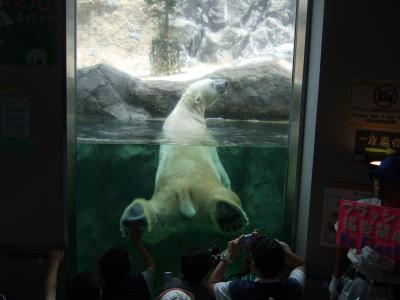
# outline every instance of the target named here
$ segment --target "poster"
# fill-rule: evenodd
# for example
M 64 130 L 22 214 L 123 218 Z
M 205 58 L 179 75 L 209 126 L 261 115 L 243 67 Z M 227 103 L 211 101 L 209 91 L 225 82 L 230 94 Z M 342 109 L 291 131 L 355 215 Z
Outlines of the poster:
M 24 65 L 47 66 L 54 63 L 55 31 L 54 0 L 0 0 L 0 65 Z
M 336 240 L 336 244 L 342 246 L 360 250 L 365 246 L 369 246 L 380 254 L 387 256 L 394 259 L 400 259 L 400 209 L 369 204 L 346 200 L 340 200 L 338 228 Z
M 372 187 L 357 186 L 353 186 L 349 184 L 331 183 L 325 186 L 323 198 L 323 213 L 321 225 L 321 230 L 320 245 L 327 247 L 332 248 L 336 247 L 336 231 L 333 225 L 338 221 L 339 201 L 342 199 L 358 200 L 373 197 Z
M 389 81 L 381 82 L 368 81 L 364 82 L 352 82 L 350 89 L 349 110 L 349 122 L 351 126 L 362 128 L 371 128 L 398 129 L 400 128 L 400 102 L 399 98 L 400 94 L 400 81 Z
M 25 97 L 3 96 L 0 99 L 0 149 L 30 149 L 32 145 L 31 128 L 31 106 L 30 99 Z

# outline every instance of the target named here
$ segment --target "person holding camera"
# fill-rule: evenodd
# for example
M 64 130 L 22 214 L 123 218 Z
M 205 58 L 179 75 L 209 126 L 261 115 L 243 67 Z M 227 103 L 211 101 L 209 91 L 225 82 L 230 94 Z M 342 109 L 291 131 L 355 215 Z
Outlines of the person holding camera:
M 217 300 L 234 300 L 245 299 L 260 300 L 273 299 L 277 300 L 292 299 L 301 299 L 305 283 L 305 268 L 303 260 L 296 254 L 284 243 L 255 232 L 251 236 L 251 242 L 247 244 L 245 236 L 242 235 L 228 243 L 228 247 L 226 252 L 222 257 L 220 262 L 209 278 L 208 286 L 210 290 L 215 296 Z M 239 253 L 248 247 L 251 266 L 256 276 L 254 279 L 242 279 L 225 282 L 224 279 L 225 272 L 228 267 L 239 255 Z M 285 263 L 293 269 L 288 277 L 282 279 L 280 276 L 285 268 Z

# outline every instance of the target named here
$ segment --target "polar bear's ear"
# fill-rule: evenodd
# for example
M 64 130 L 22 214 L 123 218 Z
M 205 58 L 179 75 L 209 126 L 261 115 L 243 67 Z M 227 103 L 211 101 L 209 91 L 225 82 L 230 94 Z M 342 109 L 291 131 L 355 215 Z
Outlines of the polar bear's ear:
M 201 102 L 201 97 L 200 96 L 196 96 L 194 99 L 194 103 L 196 104 L 200 104 Z

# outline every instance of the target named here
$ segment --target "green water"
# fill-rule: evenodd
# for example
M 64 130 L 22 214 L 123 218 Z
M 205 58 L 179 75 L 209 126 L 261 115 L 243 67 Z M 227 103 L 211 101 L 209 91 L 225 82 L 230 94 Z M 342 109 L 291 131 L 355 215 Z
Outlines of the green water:
M 96 259 L 109 248 L 118 245 L 124 246 L 132 254 L 133 272 L 140 272 L 143 266 L 140 258 L 128 240 L 122 238 L 119 227 L 119 220 L 123 211 L 132 200 L 139 197 L 148 199 L 152 196 L 158 162 L 158 145 L 111 144 L 86 144 L 80 143 L 77 147 L 77 217 L 78 271 L 96 270 Z M 232 190 L 237 193 L 248 216 L 250 224 L 242 232 L 247 233 L 258 227 L 262 232 L 283 239 L 291 234 L 283 231 L 287 164 L 287 148 L 279 145 L 266 147 L 258 147 L 226 146 L 218 148 L 220 159 L 231 181 Z M 169 238 L 157 244 L 146 245 L 156 261 L 157 267 L 154 289 L 156 294 L 161 290 L 162 275 L 164 271 L 172 271 L 175 275 L 179 275 L 179 256 L 181 252 L 195 246 L 208 246 L 215 243 L 223 251 L 227 241 L 235 237 L 216 233 L 186 232 Z M 237 266 L 233 265 L 227 273 L 234 273 Z

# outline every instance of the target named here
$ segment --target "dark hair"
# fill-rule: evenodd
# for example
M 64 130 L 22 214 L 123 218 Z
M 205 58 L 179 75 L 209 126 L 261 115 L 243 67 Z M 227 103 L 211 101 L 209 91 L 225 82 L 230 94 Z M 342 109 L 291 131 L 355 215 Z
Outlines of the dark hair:
M 285 256 L 285 252 L 282 246 L 278 242 L 271 238 L 264 236 L 262 236 L 256 239 L 250 251 L 250 254 L 255 266 L 260 273 L 262 277 L 267 278 L 272 278 L 278 275 L 279 272 L 284 268 Z
M 87 272 L 83 272 L 75 276 L 72 280 L 68 282 L 67 289 L 67 299 L 72 300 L 99 300 L 101 296 L 101 289 L 100 282 L 98 277 L 95 273 Z
M 213 266 L 210 252 L 207 249 L 195 248 L 187 251 L 181 255 L 181 270 L 182 274 L 187 282 L 192 285 L 197 285 L 201 283 L 203 279 L 209 272 Z
M 100 274 L 106 285 L 111 285 L 116 283 L 122 280 L 130 275 L 131 270 L 131 266 L 130 262 L 129 255 L 126 250 L 120 247 L 115 247 L 108 250 L 99 260 L 99 268 Z

